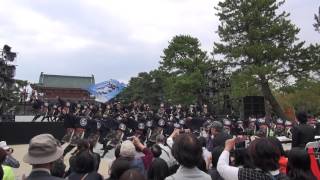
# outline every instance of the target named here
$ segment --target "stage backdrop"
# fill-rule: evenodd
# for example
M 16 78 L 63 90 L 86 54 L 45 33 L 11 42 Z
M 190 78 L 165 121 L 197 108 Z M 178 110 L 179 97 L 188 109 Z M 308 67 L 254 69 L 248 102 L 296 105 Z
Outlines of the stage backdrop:
M 43 133 L 47 133 L 51 134 L 56 138 L 59 140 L 63 137 L 65 130 L 62 123 L 52 122 L 54 123 L 48 122 L 0 122 L 0 139 L 1 141 L 5 141 L 9 144 L 11 145 L 16 144 L 28 144 L 31 138 L 35 136 Z

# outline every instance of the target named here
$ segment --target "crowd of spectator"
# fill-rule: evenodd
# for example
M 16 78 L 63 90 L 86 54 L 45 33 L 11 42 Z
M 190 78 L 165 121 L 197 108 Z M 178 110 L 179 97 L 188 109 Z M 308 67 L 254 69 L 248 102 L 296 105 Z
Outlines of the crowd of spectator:
M 242 136 L 234 137 L 223 131 L 223 125 L 219 122 L 213 122 L 210 127 L 210 132 L 207 137 L 197 136 L 187 129 L 183 131 L 176 128 L 168 138 L 161 134 L 156 137 L 156 141 L 153 145 L 148 146 L 137 137 L 134 136 L 124 141 L 116 147 L 114 152 L 115 160 L 111 162 L 107 177 L 103 177 L 98 171 L 100 166 L 100 155 L 94 151 L 95 142 L 85 139 L 81 140 L 77 143 L 77 147 L 69 159 L 69 164 L 68 169 L 64 163 L 63 150 L 59 141 L 49 134 L 43 134 L 33 137 L 30 141 L 28 151 L 23 159 L 24 162 L 30 164 L 32 168 L 31 172 L 25 172 L 26 176 L 22 179 L 31 180 L 38 180 L 42 179 L 51 180 L 67 179 L 74 180 L 100 180 L 104 179 L 113 180 L 183 180 L 187 179 L 198 180 L 292 180 L 315 180 L 320 178 L 317 149 L 320 147 L 305 148 L 309 142 L 314 141 L 314 135 L 312 127 L 306 124 L 306 117 L 305 113 L 300 113 L 296 116 L 300 123 L 293 128 L 293 144 L 290 150 L 285 151 L 280 141 L 275 137 L 259 137 L 247 143 L 245 137 Z M 13 150 L 3 140 L 0 144 L 0 162 L 2 166 L 0 169 L 0 177 L 5 180 L 12 180 L 15 178 L 12 168 L 18 168 L 21 164 L 12 156 Z

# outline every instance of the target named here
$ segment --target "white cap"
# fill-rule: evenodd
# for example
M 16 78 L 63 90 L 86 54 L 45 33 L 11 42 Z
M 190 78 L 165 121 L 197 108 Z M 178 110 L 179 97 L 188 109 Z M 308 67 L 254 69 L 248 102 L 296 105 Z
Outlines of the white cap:
M 125 141 L 121 144 L 120 151 L 120 156 L 123 157 L 135 157 L 136 153 L 136 150 L 134 144 L 131 142 L 133 141 L 127 140 Z
M 0 148 L 5 149 L 3 150 L 8 150 L 10 148 L 7 144 L 6 141 L 1 141 L 0 144 Z

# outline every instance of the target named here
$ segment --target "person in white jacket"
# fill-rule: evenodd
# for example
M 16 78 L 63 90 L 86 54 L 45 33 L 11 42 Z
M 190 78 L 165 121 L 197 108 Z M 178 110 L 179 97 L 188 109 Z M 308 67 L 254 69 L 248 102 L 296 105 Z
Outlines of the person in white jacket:
M 233 138 L 226 141 L 224 150 L 220 156 L 217 165 L 217 169 L 221 177 L 226 180 L 284 180 L 288 179 L 285 175 L 280 173 L 279 168 L 279 163 L 278 163 L 280 156 L 280 151 L 278 147 L 266 138 L 259 138 L 251 142 L 248 148 L 248 152 L 253 164 L 255 167 L 254 169 L 248 168 L 242 168 L 234 167 L 229 165 L 229 161 L 230 151 L 235 147 L 236 139 L 237 138 Z

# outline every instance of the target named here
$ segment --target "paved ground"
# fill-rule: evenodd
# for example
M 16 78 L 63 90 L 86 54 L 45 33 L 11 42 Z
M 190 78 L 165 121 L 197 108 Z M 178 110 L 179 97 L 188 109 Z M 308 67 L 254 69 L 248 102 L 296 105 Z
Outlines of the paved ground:
M 27 151 L 28 149 L 28 145 L 26 144 L 22 144 L 24 145 L 13 145 L 11 146 L 14 150 L 13 156 L 19 161 L 21 165 L 20 168 L 14 170 L 16 177 L 17 180 L 21 179 L 21 178 L 23 174 L 28 175 L 31 170 L 31 165 L 27 164 L 22 161 L 23 157 Z M 109 167 L 114 159 L 114 150 L 110 150 L 101 161 L 99 171 L 100 175 L 101 173 L 106 179 L 108 176 Z M 29 122 L 32 120 L 33 116 L 16 116 L 16 122 Z M 102 151 L 100 150 L 102 146 L 101 144 L 97 144 L 97 145 L 94 150 L 96 152 L 102 155 Z M 70 153 L 68 154 L 67 154 L 64 160 L 65 160 L 65 165 L 66 163 L 68 169 L 69 165 L 69 160 L 68 162 L 71 153 Z M 63 147 L 65 148 L 68 144 L 64 144 Z
M 16 177 L 16 179 L 20 180 L 23 174 L 28 175 L 31 170 L 31 166 L 30 165 L 25 163 L 22 161 L 23 157 L 27 151 L 28 149 L 28 145 L 13 145 L 11 146 L 14 150 L 13 156 L 20 162 L 20 168 L 14 170 Z M 114 152 L 112 149 L 111 151 L 107 153 L 105 157 L 101 160 L 99 171 L 100 175 L 101 173 L 106 179 L 108 176 L 109 167 L 114 159 Z M 70 156 L 70 152 L 65 158 L 65 163 L 68 167 L 69 166 L 69 162 L 68 161 Z M 101 145 L 98 145 L 95 149 L 94 151 L 96 152 L 100 152 Z M 66 145 L 63 145 L 63 147 L 66 147 Z

